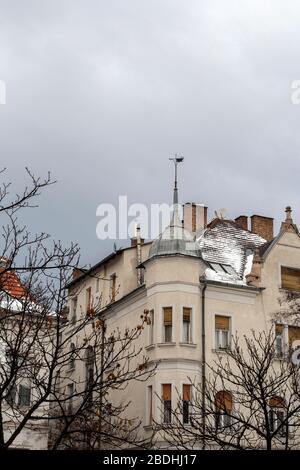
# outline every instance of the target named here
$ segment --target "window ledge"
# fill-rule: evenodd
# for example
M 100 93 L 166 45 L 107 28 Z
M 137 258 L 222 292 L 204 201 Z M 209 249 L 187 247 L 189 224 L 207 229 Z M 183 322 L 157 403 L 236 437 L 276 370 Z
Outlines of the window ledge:
M 286 354 L 284 353 L 281 355 L 276 354 L 273 356 L 274 360 L 281 361 L 283 361 L 284 362 L 289 360 L 289 356 Z
M 153 430 L 153 425 L 151 424 L 146 424 L 148 425 L 144 425 L 143 427 L 145 431 L 149 431 Z
M 157 346 L 160 347 L 176 346 L 176 342 L 161 342 L 163 343 L 158 343 Z
M 222 349 L 212 349 L 213 352 L 219 354 L 226 354 L 232 349 L 228 348 L 224 349 L 226 348 Z
M 146 346 L 145 347 L 146 350 L 151 350 L 155 348 L 155 344 L 151 344 Z
M 194 348 L 198 347 L 197 346 L 197 344 L 193 343 L 180 342 L 179 344 L 180 346 L 184 346 Z
M 299 295 L 300 291 L 299 290 L 295 290 L 283 287 L 280 286 L 279 289 L 280 292 L 290 293 L 292 294 Z

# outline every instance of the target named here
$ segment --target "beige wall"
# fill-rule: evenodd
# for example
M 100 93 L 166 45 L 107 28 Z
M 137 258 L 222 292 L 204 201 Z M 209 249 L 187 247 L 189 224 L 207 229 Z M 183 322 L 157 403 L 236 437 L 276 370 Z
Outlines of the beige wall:
M 181 256 L 170 256 L 150 260 L 145 263 L 145 290 L 141 293 L 127 298 L 114 306 L 109 307 L 106 314 L 108 330 L 118 327 L 123 328 L 134 326 L 145 309 L 154 310 L 154 343 L 149 345 L 149 327 L 144 331 L 139 341 L 149 359 L 158 364 L 155 376 L 146 383 L 130 384 L 125 392 L 112 395 L 112 399 L 123 401 L 129 399 L 134 403 L 128 410 L 128 417 L 141 416 L 147 433 L 147 416 L 148 412 L 147 387 L 152 384 L 154 395 L 153 400 L 155 420 L 160 418 L 160 404 L 155 394 L 161 395 L 161 384 L 172 383 L 172 399 L 175 405 L 176 389 L 181 390 L 183 383 L 188 383 L 188 377 L 196 380 L 200 379 L 201 358 L 201 292 L 199 277 L 203 275 L 206 265 L 199 259 Z M 300 237 L 294 233 L 284 233 L 278 242 L 266 256 L 262 268 L 260 285 L 265 290 L 212 285 L 208 285 L 205 293 L 206 359 L 208 363 L 216 359 L 215 342 L 215 314 L 229 315 L 232 335 L 236 333 L 241 338 L 252 330 L 263 331 L 271 326 L 274 313 L 279 309 L 278 299 L 280 295 L 280 265 L 300 268 Z M 98 274 L 108 277 L 115 272 L 120 286 L 117 301 L 137 287 L 135 248 L 125 251 L 105 266 L 99 268 Z M 163 329 L 162 310 L 164 306 L 173 306 L 173 331 L 172 344 L 163 344 Z M 182 344 L 182 307 L 192 307 L 192 344 L 186 345 Z M 95 280 L 88 278 L 80 284 L 79 303 L 84 305 L 85 290 L 90 284 L 94 290 Z M 108 285 L 106 281 L 100 282 L 105 305 L 108 298 Z M 150 245 L 143 247 L 143 258 L 145 261 Z

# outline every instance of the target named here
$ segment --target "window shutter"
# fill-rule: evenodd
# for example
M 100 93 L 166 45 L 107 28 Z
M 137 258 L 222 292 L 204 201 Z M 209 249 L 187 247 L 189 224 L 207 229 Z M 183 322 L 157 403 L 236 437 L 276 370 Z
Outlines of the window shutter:
M 223 391 L 219 391 L 216 395 L 216 401 L 215 401 L 217 409 L 221 410 L 225 410 L 229 413 L 232 409 L 232 396 L 230 392 L 222 390 Z
M 285 406 L 285 402 L 284 398 L 283 398 L 279 396 L 274 396 L 270 398 L 269 402 L 269 406 L 273 408 L 284 408 Z
M 185 307 L 183 307 L 183 321 L 188 322 L 190 322 L 191 316 L 191 308 Z
M 292 346 L 293 341 L 298 340 L 300 340 L 300 327 L 292 326 L 288 326 L 289 345 Z
M 167 326 L 171 326 L 172 324 L 172 307 L 165 307 L 163 308 L 164 316 L 164 325 Z
M 276 324 L 275 327 L 275 334 L 278 335 L 282 334 L 284 329 L 284 325 L 280 324 Z
M 190 401 L 191 397 L 191 385 L 189 384 L 183 384 L 183 401 Z
M 286 267 L 281 267 L 281 287 L 285 289 L 296 291 L 300 291 L 300 270 Z
M 225 330 L 229 331 L 229 317 L 217 315 L 215 317 L 215 329 L 218 330 Z
M 163 387 L 163 401 L 171 401 L 171 384 L 163 384 L 162 389 Z

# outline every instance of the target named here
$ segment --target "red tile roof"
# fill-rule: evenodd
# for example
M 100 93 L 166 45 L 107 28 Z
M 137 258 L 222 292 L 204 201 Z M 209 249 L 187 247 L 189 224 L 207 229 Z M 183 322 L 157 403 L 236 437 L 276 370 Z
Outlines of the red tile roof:
M 12 297 L 16 299 L 20 299 L 26 296 L 26 289 L 25 289 L 16 273 L 13 271 L 5 271 L 5 268 L 0 268 L 0 290 L 5 292 L 12 296 Z

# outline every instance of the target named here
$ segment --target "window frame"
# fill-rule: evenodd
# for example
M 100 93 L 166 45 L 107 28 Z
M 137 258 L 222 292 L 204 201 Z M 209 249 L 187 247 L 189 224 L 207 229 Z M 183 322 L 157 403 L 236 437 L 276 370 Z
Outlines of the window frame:
M 193 344 L 194 331 L 194 307 L 191 305 L 187 305 L 185 304 L 181 306 L 181 343 L 184 344 Z M 189 332 L 189 334 L 188 332 L 189 337 L 187 342 L 185 336 L 184 338 L 185 331 L 184 327 L 184 323 L 188 322 L 184 322 L 184 310 L 185 308 L 190 310 Z
M 163 382 L 165 383 L 161 383 L 161 391 L 162 411 L 162 423 L 163 425 L 167 425 L 171 424 L 172 420 L 172 400 L 173 394 L 172 392 L 173 386 L 172 382 Z M 164 400 L 164 385 L 169 385 L 170 387 L 170 400 Z M 167 415 L 167 420 L 166 418 Z
M 174 306 L 172 305 L 165 305 L 163 306 L 162 307 L 162 343 L 164 343 L 168 344 L 173 343 L 174 337 Z M 165 324 L 165 319 L 164 321 L 165 316 L 164 315 L 165 309 L 167 309 L 170 308 L 171 310 L 171 325 L 166 325 Z M 170 336 L 170 340 L 167 340 L 166 329 L 168 326 L 170 327 L 170 332 L 171 332 Z
M 225 352 L 231 348 L 231 339 L 233 327 L 233 316 L 229 313 L 218 312 L 213 314 L 213 340 L 214 348 L 212 348 L 216 351 L 223 351 Z M 218 316 L 225 317 L 229 319 L 229 329 L 227 330 L 220 329 L 216 329 L 216 317 Z M 225 347 L 219 347 L 219 343 L 223 344 L 223 332 L 227 332 L 227 346 Z M 221 336 L 221 340 L 220 342 L 220 338 Z M 216 338 L 219 337 L 218 339 Z

